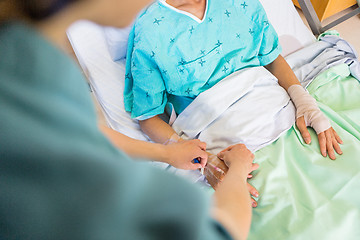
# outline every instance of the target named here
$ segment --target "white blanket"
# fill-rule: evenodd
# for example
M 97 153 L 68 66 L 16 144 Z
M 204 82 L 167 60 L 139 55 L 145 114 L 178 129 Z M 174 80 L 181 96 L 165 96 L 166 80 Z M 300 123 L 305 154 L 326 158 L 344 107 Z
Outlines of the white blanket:
M 200 94 L 178 117 L 175 121 L 172 126 L 182 137 L 191 139 L 198 138 L 207 143 L 207 149 L 211 152 L 216 153 L 232 144 L 243 143 L 253 152 L 275 141 L 279 136 L 290 128 L 295 123 L 295 109 L 287 93 L 282 87 L 278 85 L 277 79 L 263 67 L 256 67 L 250 69 L 242 70 L 234 73 L 221 81 L 210 89 Z

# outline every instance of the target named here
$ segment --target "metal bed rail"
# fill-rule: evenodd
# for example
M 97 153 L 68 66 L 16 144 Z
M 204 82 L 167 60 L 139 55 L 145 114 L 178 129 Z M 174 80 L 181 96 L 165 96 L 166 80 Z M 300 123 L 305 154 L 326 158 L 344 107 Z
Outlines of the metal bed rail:
M 358 14 L 360 14 L 360 7 L 359 7 L 355 9 L 349 13 L 343 16 L 324 26 L 323 27 L 321 23 L 310 0 L 298 0 L 299 4 L 308 23 L 314 35 L 318 35 L 327 30 L 348 19 Z M 359 6 L 360 6 L 360 0 L 357 0 Z

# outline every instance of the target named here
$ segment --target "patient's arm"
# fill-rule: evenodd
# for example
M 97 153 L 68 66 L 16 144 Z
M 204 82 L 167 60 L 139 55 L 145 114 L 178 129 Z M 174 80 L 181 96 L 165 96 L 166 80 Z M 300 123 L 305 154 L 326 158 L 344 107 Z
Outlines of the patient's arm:
M 139 121 L 139 124 L 143 132 L 148 136 L 155 142 L 163 144 L 168 142 L 171 137 L 176 133 L 171 126 L 162 120 L 159 116 L 156 116 L 145 120 Z
M 278 79 L 279 85 L 283 87 L 286 91 L 295 89 L 299 90 L 300 89 L 293 86 L 294 85 L 300 85 L 300 84 L 296 76 L 288 64 L 280 54 L 273 62 L 264 67 L 268 70 Z M 342 141 L 338 135 L 328 122 L 327 127 L 319 131 L 317 131 L 321 154 L 326 157 L 328 152 L 329 157 L 334 160 L 336 158 L 334 150 L 339 154 L 343 154 L 338 143 L 342 144 Z M 305 121 L 304 115 L 299 114 L 296 120 L 296 124 L 306 144 L 310 144 L 311 140 L 310 134 L 307 129 L 307 125 Z M 299 106 L 306 108 L 306 103 L 300 99 L 302 101 L 296 101 L 289 93 L 297 109 L 297 113 L 298 115 Z M 321 119 L 327 121 L 326 117 L 320 112 L 316 115 L 319 116 L 317 119 L 313 118 L 315 121 Z M 305 91 L 304 97 L 308 99 L 310 105 L 312 99 L 310 95 L 308 97 Z M 311 108 L 320 111 L 315 103 Z M 312 114 L 308 114 L 307 118 L 308 124 L 310 118 L 308 118 Z
M 105 134 L 114 145 L 125 152 L 133 157 L 152 160 L 161 162 L 165 162 L 177 168 L 193 170 L 203 167 L 205 164 L 207 159 L 207 155 L 205 151 L 207 145 L 199 140 L 195 140 L 183 141 L 166 145 L 156 143 L 152 143 L 134 139 L 120 133 L 102 125 L 99 126 L 101 131 Z M 194 158 L 200 159 L 203 165 L 197 163 L 193 163 Z

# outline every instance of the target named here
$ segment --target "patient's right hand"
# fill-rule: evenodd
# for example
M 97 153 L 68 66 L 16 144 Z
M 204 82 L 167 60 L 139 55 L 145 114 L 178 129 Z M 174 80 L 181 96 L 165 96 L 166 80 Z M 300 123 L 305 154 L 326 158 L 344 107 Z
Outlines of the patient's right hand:
M 218 184 L 222 181 L 226 174 L 228 170 L 228 168 L 225 162 L 220 159 L 215 155 L 208 153 L 208 161 L 206 166 L 204 170 L 204 174 L 210 185 L 215 189 L 217 188 Z

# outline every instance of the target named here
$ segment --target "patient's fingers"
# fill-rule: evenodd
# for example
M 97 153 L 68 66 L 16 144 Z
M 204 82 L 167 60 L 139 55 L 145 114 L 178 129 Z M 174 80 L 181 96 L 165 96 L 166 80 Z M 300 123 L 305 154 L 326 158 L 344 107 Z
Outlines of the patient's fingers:
M 304 117 L 301 117 L 296 120 L 296 124 L 306 144 L 310 144 L 311 142 L 311 137 L 309 132 L 305 123 Z
M 255 197 L 258 197 L 259 195 L 258 191 L 251 185 L 248 183 L 247 184 L 248 190 L 251 195 Z
M 318 134 L 318 138 L 320 147 L 321 154 L 325 157 L 327 156 L 326 149 L 326 139 L 325 134 L 326 133 L 322 132 Z
M 335 137 L 336 141 L 341 144 L 343 144 L 343 141 L 342 140 L 337 133 L 333 128 L 331 128 Z
M 341 155 L 343 153 L 340 147 L 339 143 L 342 143 L 342 141 L 333 128 L 331 128 L 327 130 L 318 134 L 318 136 L 320 147 L 321 154 L 325 157 L 328 155 L 330 159 L 335 160 L 336 158 L 335 152 Z
M 341 155 L 343 153 L 339 145 L 339 143 L 342 143 L 342 141 L 338 135 L 337 135 L 336 131 L 332 128 L 331 129 L 332 140 L 333 146 L 334 148 L 337 153 Z
M 334 150 L 332 138 L 331 129 L 329 129 L 325 131 L 326 143 L 327 151 L 330 158 L 330 159 L 335 160 L 336 158 Z

